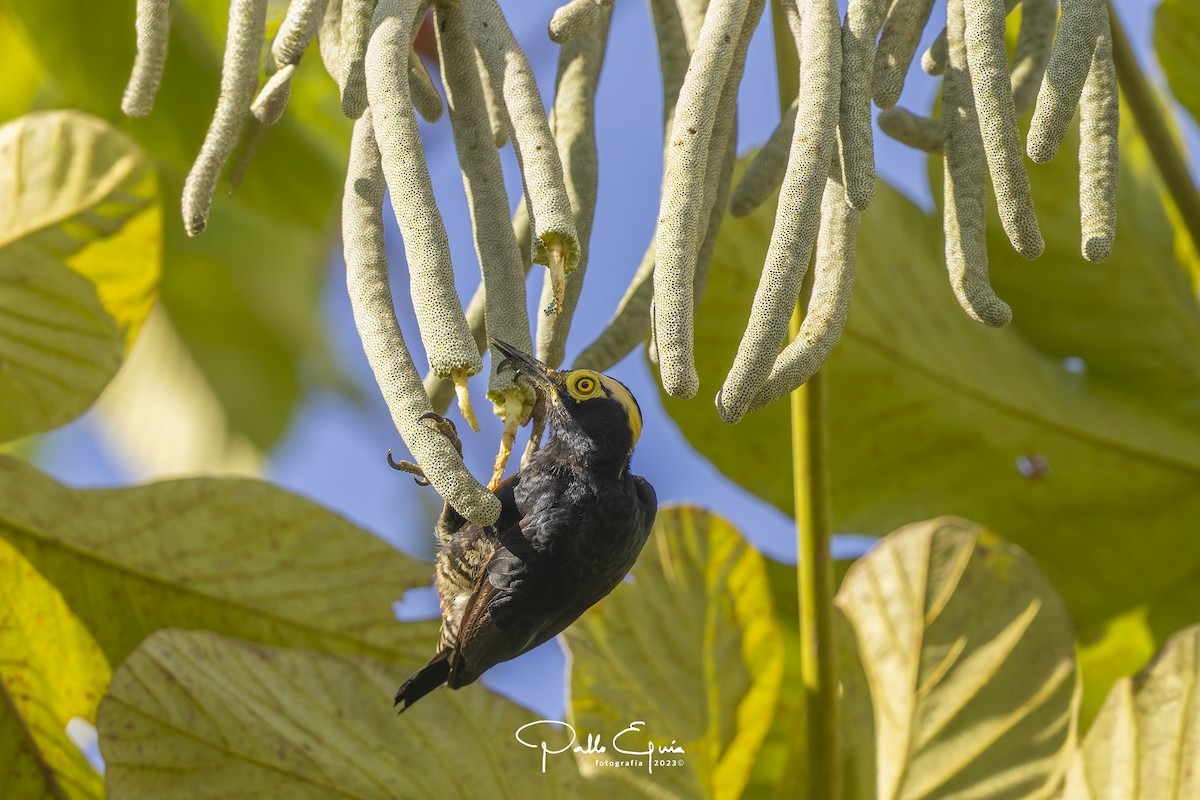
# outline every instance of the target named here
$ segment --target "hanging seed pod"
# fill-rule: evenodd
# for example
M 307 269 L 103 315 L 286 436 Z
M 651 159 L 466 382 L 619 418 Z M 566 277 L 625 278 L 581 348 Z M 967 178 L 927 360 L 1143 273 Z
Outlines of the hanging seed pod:
M 601 14 L 610 11 L 614 0 L 571 0 L 554 12 L 548 27 L 549 38 L 556 43 L 564 44 L 592 29 L 601 22 Z
M 561 312 L 567 274 L 576 268 L 580 254 L 580 246 L 564 181 L 562 165 L 531 68 L 495 0 L 464 0 L 472 23 L 472 35 L 497 95 L 503 97 L 511 127 L 510 132 L 522 175 L 529 214 L 533 224 L 533 263 L 547 265 L 554 290 L 555 305 L 547 311 L 556 314 Z
M 410 90 L 414 99 L 414 105 L 419 114 L 428 122 L 434 122 L 439 119 L 443 112 L 443 106 L 441 98 L 424 64 L 414 49 L 410 48 L 408 70 Z
M 365 62 L 368 44 L 371 34 L 377 0 L 342 0 L 340 31 L 341 80 L 340 84 L 343 114 L 352 119 L 360 117 L 368 102 L 366 85 Z
M 558 151 L 561 155 L 568 198 L 574 213 L 574 222 L 581 249 L 577 268 L 567 277 L 561 312 L 556 315 L 539 315 L 537 329 L 537 358 L 553 368 L 562 365 L 568 331 L 579 299 L 588 262 L 588 249 L 594 217 L 598 178 L 598 165 L 595 135 L 595 95 L 605 54 L 611 14 L 611 6 L 607 4 L 597 12 L 599 17 L 590 28 L 574 37 L 560 49 L 555 97 L 551 118 L 551 125 Z M 548 272 L 543 284 L 540 307 L 549 307 L 555 299 L 553 282 Z M 594 0 L 583 0 L 594 5 Z
M 707 4 L 704 0 L 685 0 L 679 4 L 672 0 L 651 0 L 650 6 L 655 29 L 663 81 L 664 135 L 664 165 L 669 155 L 670 134 L 679 93 L 690 62 L 689 49 L 698 43 Z M 651 335 L 651 305 L 655 259 L 654 240 L 649 244 L 630 284 L 611 319 L 594 342 L 588 345 L 574 362 L 574 368 L 589 368 L 603 371 L 610 368 Z M 704 239 L 697 254 L 697 278 L 701 283 L 723 212 L 724 199 L 716 197 Z M 731 175 L 732 155 L 724 154 L 727 174 L 717 182 L 727 187 Z M 657 364 L 657 356 L 652 343 L 651 358 Z
M 487 74 L 486 68 L 476 49 L 475 57 L 480 75 L 484 76 L 483 85 L 484 95 L 495 144 L 498 149 L 504 146 L 509 140 L 509 132 L 511 125 L 504 104 L 502 96 L 498 95 L 494 89 L 494 83 Z
M 1054 157 L 1070 124 L 1092 66 L 1094 49 L 1101 30 L 1101 24 L 1107 19 L 1108 11 L 1103 0 L 1063 0 L 1056 37 L 1047 69 L 1038 97 L 1027 140 L 1028 155 L 1035 163 L 1046 163 Z
M 326 11 L 327 0 L 292 0 L 265 59 L 264 69 L 268 74 L 272 74 L 287 65 L 296 65 L 315 37 Z
M 969 67 L 967 72 L 973 90 L 979 123 L 1001 222 L 1014 249 L 1026 259 L 1036 259 L 1044 251 L 1044 244 L 1036 218 L 1017 120 L 1005 47 L 1005 15 L 1001 5 L 993 0 L 964 0 L 966 54 Z
M 138 0 L 136 16 L 137 53 L 129 82 L 125 90 L 122 102 L 122 112 L 131 117 L 142 117 L 150 114 L 161 80 L 168 49 L 170 21 L 170 0 Z
M 234 148 L 253 100 L 257 86 L 257 70 L 264 40 L 267 0 L 233 0 L 230 6 L 229 25 L 222 68 L 221 89 L 215 113 L 198 156 L 185 181 L 182 196 L 182 207 L 185 229 L 189 236 L 200 235 L 206 228 L 217 182 L 223 167 Z
M 1022 12 L 1012 71 L 1012 91 L 1017 115 L 1023 114 L 1031 108 L 1036 100 L 1051 53 L 1058 12 L 1058 0 L 1022 0 Z
M 859 211 L 868 207 L 873 199 L 875 183 L 875 172 L 871 108 L 872 86 L 876 54 L 876 42 L 887 11 L 888 0 L 850 0 L 842 31 L 842 79 L 838 135 L 842 168 L 845 172 L 846 202 Z
M 836 162 L 827 181 L 822 203 L 821 225 L 814 262 L 814 283 L 803 321 L 797 336 L 777 358 L 764 385 L 750 404 L 749 411 L 758 410 L 782 398 L 810 379 L 827 360 L 840 339 L 848 317 L 854 279 L 855 256 L 860 213 L 845 203 L 843 186 L 839 175 L 840 169 Z
M 342 0 L 328 0 L 318 27 L 317 36 L 321 60 L 326 71 L 340 87 L 343 80 L 343 64 L 341 56 L 341 22 Z
M 986 244 L 987 162 L 975 108 L 975 101 L 968 70 L 965 37 L 966 18 L 962 0 L 948 0 L 948 67 L 943 82 L 943 122 L 946 134 L 944 162 L 944 217 L 945 255 L 952 288 L 961 306 L 973 319 L 993 327 L 1005 326 L 1011 319 L 1011 308 L 996 296 L 990 285 Z
M 495 522 L 500 512 L 499 500 L 470 475 L 457 451 L 446 437 L 423 423 L 420 417 L 432 411 L 397 321 L 390 288 L 381 208 L 386 188 L 369 109 L 356 123 L 343 202 L 343 235 L 348 289 L 355 320 L 369 363 L 400 435 L 429 480 L 451 507 L 473 522 L 486 526 Z
M 487 334 L 510 343 L 527 353 L 531 348 L 525 289 L 525 270 L 507 210 L 508 203 L 503 174 L 483 96 L 481 77 L 477 67 L 468 19 L 460 5 L 446 4 L 435 9 L 435 23 L 441 67 L 477 254 L 482 274 L 482 292 Z M 499 370 L 497 360 L 493 359 L 487 391 L 496 412 L 504 421 L 504 431 L 489 488 L 497 486 L 508 461 L 517 427 L 529 418 L 534 394 L 527 385 L 515 383 L 513 370 Z M 475 345 L 481 353 L 484 345 L 477 338 Z
M 1112 37 L 1108 21 L 1104 19 L 1094 52 L 1092 64 L 1080 101 L 1080 197 L 1083 257 L 1090 262 L 1101 262 L 1110 255 L 1115 238 L 1116 214 L 1116 195 L 1119 167 L 1119 98 L 1112 52 Z
M 940 75 L 944 74 L 948 61 L 947 30 L 943 29 L 923 55 L 922 60 L 922 68 L 928 75 Z M 1004 5 L 1006 15 L 1012 11 L 1021 0 L 1005 0 Z
M 465 319 L 455 286 L 446 231 L 436 204 L 409 91 L 407 54 L 411 47 L 420 0 L 381 0 L 367 51 L 366 86 L 377 141 L 383 154 L 383 167 L 394 212 L 401 231 L 409 267 L 412 302 L 432 372 L 455 382 L 463 417 L 477 430 L 477 423 L 466 392 L 466 378 L 482 369 L 480 356 Z
M 479 283 L 467 307 L 465 315 L 470 329 L 480 354 L 487 352 L 488 346 L 485 321 L 486 295 L 484 284 Z M 531 230 L 525 204 L 521 198 L 512 216 L 512 228 L 521 257 L 522 275 L 526 277 L 531 268 L 530 252 L 531 246 L 530 238 Z M 423 380 L 432 405 L 437 413 L 444 413 L 454 396 L 454 390 L 451 382 L 429 372 Z M 515 341 L 528 342 L 528 324 L 525 333 Z M 522 287 L 525 280 L 523 276 Z
M 796 117 L 797 103 L 794 101 L 784 113 L 780 122 L 761 149 L 754 156 L 733 192 L 730 209 L 733 216 L 740 217 L 750 214 L 765 202 L 781 185 L 786 169 Z
M 296 65 L 292 64 L 287 64 L 270 76 L 251 105 L 251 113 L 261 123 L 268 126 L 276 124 L 283 115 L 290 96 L 290 84 Z
M 739 46 L 727 32 L 742 29 L 751 0 L 715 0 L 709 8 L 688 73 L 683 83 L 676 106 L 664 174 L 662 200 L 655 240 L 654 300 L 652 312 L 652 331 L 660 360 L 662 383 L 668 394 L 678 397 L 694 397 L 699 383 L 694 361 L 694 284 L 702 220 L 708 219 L 704 207 L 707 184 L 719 176 L 706 174 L 714 124 L 721 99 L 716 87 L 724 88 Z
M 933 0 L 895 0 L 888 14 L 882 30 L 875 57 L 872 91 L 876 105 L 883 109 L 891 108 L 896 104 L 902 92 L 906 76 L 933 6 Z
M 914 114 L 901 106 L 882 111 L 877 118 L 881 130 L 887 135 L 905 145 L 932 154 L 940 154 L 944 152 L 945 131 L 941 120 Z
M 793 0 L 783 3 L 800 57 L 798 111 L 788 168 L 781 190 L 772 234 L 758 289 L 751 308 L 750 320 L 729 373 L 715 401 L 722 420 L 731 423 L 741 419 L 765 383 L 786 336 L 789 319 L 800 291 L 819 225 L 821 203 L 835 141 L 834 134 L 841 81 L 841 41 L 839 20 L 835 0 L 804 0 L 802 14 Z

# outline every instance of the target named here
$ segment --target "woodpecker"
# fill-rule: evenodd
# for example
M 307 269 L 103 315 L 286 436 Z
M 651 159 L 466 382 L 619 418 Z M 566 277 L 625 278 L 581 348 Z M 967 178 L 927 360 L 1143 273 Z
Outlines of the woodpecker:
M 557 635 L 617 586 L 632 568 L 650 533 L 657 509 L 656 492 L 646 480 L 630 473 L 630 459 L 643 425 L 640 410 L 630 391 L 615 379 L 591 370 L 556 370 L 505 343 L 491 338 L 491 346 L 532 385 L 545 407 L 546 441 L 519 471 L 494 489 L 503 509 L 496 524 L 484 527 L 468 521 L 446 502 L 434 530 L 440 545 L 435 568 L 435 582 L 440 600 L 442 624 L 436 655 L 398 690 L 394 700 L 401 712 L 442 684 L 457 689 L 472 683 L 493 665 L 516 657 Z M 426 417 L 461 449 L 453 423 L 432 413 Z M 394 466 L 420 475 L 419 467 L 402 461 Z

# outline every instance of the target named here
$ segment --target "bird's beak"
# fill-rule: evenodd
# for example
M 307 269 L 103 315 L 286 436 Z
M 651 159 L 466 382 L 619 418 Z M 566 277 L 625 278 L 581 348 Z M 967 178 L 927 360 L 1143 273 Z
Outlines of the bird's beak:
M 557 390 L 556 372 L 542 362 L 506 343 L 494 338 L 489 339 L 491 346 L 505 357 L 505 361 L 511 363 L 521 375 L 525 376 L 536 389 L 549 392 L 552 397 Z

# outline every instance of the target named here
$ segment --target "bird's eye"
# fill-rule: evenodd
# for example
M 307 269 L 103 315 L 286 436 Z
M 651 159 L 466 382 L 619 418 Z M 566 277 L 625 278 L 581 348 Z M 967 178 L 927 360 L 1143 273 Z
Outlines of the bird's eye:
M 579 399 L 583 399 L 593 394 L 598 386 L 596 379 L 590 376 L 584 375 L 575 378 L 572 384 L 572 393 Z

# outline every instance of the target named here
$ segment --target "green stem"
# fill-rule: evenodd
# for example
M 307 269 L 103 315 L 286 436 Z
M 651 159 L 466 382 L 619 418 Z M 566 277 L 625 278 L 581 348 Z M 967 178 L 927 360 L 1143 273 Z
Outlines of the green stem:
M 1140 67 L 1111 0 L 1108 1 L 1113 44 L 1113 56 L 1120 88 L 1149 150 L 1152 159 L 1196 249 L 1200 251 L 1200 197 L 1174 137 L 1165 120 L 1156 93 L 1149 83 Z
M 797 531 L 801 677 L 805 693 L 805 738 L 807 746 L 807 776 L 805 796 L 810 800 L 837 800 L 840 794 L 839 697 L 833 635 L 833 585 L 830 540 L 832 526 L 827 417 L 827 391 L 824 373 L 820 371 L 790 395 L 794 504 Z M 772 0 L 771 6 L 781 113 L 798 94 L 798 58 L 779 0 Z M 801 297 L 790 322 L 791 338 L 797 335 L 811 289 L 812 270 L 809 270 Z

